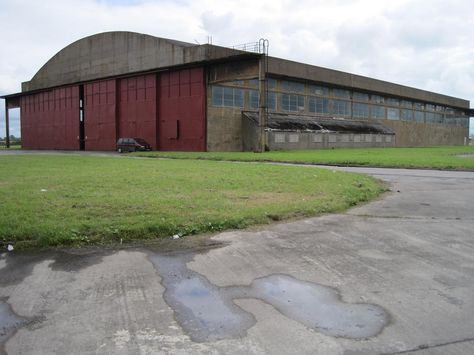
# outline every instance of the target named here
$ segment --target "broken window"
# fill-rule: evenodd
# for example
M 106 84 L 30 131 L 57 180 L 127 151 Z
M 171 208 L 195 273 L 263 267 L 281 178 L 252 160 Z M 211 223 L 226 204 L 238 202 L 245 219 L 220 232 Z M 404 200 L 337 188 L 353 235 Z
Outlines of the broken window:
M 327 87 L 315 85 L 310 85 L 309 87 L 309 91 L 312 95 L 313 94 L 320 96 L 328 96 L 329 94 L 329 88 Z

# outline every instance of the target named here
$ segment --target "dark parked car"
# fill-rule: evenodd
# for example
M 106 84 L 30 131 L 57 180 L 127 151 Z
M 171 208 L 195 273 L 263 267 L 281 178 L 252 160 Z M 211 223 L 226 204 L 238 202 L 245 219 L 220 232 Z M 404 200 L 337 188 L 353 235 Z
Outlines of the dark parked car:
M 117 142 L 117 151 L 120 153 L 124 152 L 139 151 L 149 151 L 151 150 L 151 146 L 144 140 L 140 138 L 120 138 Z

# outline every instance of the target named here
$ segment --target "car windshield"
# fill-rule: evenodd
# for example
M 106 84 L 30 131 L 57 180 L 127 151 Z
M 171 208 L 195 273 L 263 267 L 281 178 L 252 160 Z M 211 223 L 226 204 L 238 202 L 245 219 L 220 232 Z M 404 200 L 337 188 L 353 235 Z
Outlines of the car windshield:
M 140 138 L 134 138 L 136 142 L 142 145 L 147 145 L 147 142 L 144 140 Z

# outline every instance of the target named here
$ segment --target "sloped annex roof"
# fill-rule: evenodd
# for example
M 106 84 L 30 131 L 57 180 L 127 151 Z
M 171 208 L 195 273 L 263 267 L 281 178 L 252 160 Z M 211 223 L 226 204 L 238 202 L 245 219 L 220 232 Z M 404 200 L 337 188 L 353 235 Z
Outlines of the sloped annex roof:
M 392 129 L 377 122 L 351 120 L 316 116 L 307 116 L 273 113 L 269 113 L 267 120 L 266 129 L 272 130 L 293 131 L 317 131 L 334 132 L 355 133 L 396 134 Z M 254 112 L 243 112 L 242 115 L 256 124 L 258 124 L 258 113 Z

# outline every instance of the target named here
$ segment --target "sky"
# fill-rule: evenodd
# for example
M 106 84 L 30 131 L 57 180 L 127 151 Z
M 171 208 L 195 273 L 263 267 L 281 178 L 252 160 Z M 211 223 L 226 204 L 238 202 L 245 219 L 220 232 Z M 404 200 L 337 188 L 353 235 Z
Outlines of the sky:
M 474 1 L 468 0 L 242 0 L 61 0 L 28 1 L 24 0 L 0 0 L 0 30 L 2 34 L 0 58 L 0 95 L 21 91 L 21 82 L 30 80 L 45 62 L 68 44 L 86 36 L 105 31 L 132 31 L 194 43 L 206 43 L 211 35 L 213 44 L 227 46 L 256 41 L 261 38 L 269 39 L 269 55 L 362 75 L 470 100 L 474 108 Z M 19 135 L 19 110 L 11 110 L 11 134 Z M 5 136 L 4 101 L 0 99 L 0 136 Z M 474 119 L 471 119 L 471 134 L 474 134 Z

